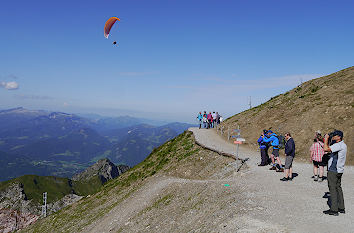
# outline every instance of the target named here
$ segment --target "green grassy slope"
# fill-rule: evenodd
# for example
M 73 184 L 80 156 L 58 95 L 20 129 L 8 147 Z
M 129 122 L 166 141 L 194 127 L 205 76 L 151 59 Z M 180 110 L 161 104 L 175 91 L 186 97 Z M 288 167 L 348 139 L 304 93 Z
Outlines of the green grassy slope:
M 39 220 L 36 224 L 24 230 L 30 232 L 79 232 L 84 227 L 103 216 L 120 203 L 127 198 L 143 184 L 146 179 L 164 170 L 176 170 L 171 168 L 171 166 L 177 166 L 192 155 L 199 152 L 201 148 L 195 144 L 191 132 L 186 132 L 157 148 L 142 162 L 117 178 L 108 182 L 101 188 L 99 192 L 92 196 L 84 198 L 77 203 L 66 208 L 44 219 Z
M 3 190 L 13 183 L 22 183 L 24 191 L 26 195 L 27 199 L 31 199 L 37 203 L 42 203 L 43 199 L 41 193 L 48 192 L 47 202 L 49 203 L 54 202 L 58 200 L 68 194 L 74 192 L 70 184 L 70 180 L 67 178 L 62 178 L 49 176 L 26 175 L 11 180 L 0 183 L 0 190 Z
M 341 71 L 303 83 L 303 84 L 283 94 L 274 97 L 270 100 L 258 106 L 240 113 L 229 118 L 223 123 L 226 127 L 235 128 L 239 125 L 242 131 L 242 136 L 246 138 L 247 142 L 254 145 L 261 133 L 262 129 L 267 129 L 271 127 L 273 131 L 283 134 L 288 131 L 291 132 L 296 144 L 297 154 L 297 159 L 309 161 L 309 148 L 312 144 L 315 131 L 320 130 L 324 133 L 332 132 L 335 128 L 344 132 L 344 140 L 348 147 L 347 164 L 354 164 L 354 123 L 353 119 L 354 113 L 354 66 Z
M 55 202 L 63 197 L 68 194 L 74 193 L 78 195 L 85 196 L 97 192 L 103 185 L 101 181 L 98 176 L 92 178 L 86 181 L 73 181 L 67 178 L 63 178 L 50 176 L 25 175 L 8 181 L 0 182 L 0 191 L 4 190 L 12 184 L 15 183 L 19 183 L 23 185 L 24 192 L 28 200 L 33 200 L 33 202 L 40 205 L 43 201 L 42 193 L 46 192 L 48 193 L 47 198 L 47 203 Z

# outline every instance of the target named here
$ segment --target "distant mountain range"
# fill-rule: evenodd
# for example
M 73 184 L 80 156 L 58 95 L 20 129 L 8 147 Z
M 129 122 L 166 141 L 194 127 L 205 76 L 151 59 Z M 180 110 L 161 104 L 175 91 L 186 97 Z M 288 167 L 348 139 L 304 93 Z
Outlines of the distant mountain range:
M 43 175 L 53 175 L 63 177 L 70 177 L 74 174 L 86 168 L 101 158 L 109 158 L 114 163 L 134 166 L 143 160 L 156 147 L 173 138 L 188 128 L 193 125 L 182 123 L 171 123 L 161 126 L 153 126 L 145 123 L 150 120 L 123 116 L 113 118 L 96 116 L 88 118 L 66 113 L 29 110 L 22 108 L 0 110 L 0 181 L 28 174 Z

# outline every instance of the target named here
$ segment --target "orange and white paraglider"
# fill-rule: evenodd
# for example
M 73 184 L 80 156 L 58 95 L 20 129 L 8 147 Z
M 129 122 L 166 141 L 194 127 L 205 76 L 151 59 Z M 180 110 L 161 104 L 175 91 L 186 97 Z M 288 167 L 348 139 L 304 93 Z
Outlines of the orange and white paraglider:
M 120 21 L 120 19 L 116 17 L 112 17 L 108 19 L 105 24 L 104 31 L 104 35 L 108 40 L 108 38 L 110 34 L 111 29 L 116 22 L 116 21 Z M 114 41 L 113 44 L 116 45 L 117 43 L 118 42 Z

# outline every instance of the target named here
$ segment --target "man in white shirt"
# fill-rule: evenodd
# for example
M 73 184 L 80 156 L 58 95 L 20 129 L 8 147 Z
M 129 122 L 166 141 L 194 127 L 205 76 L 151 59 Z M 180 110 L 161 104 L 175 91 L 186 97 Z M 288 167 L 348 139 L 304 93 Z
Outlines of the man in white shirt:
M 338 216 L 338 212 L 341 213 L 345 213 L 344 201 L 343 192 L 341 186 L 341 180 L 344 170 L 345 161 L 346 159 L 347 147 L 343 140 L 343 132 L 338 130 L 333 132 L 332 141 L 335 142 L 333 145 L 329 145 L 328 140 L 329 142 L 329 135 L 326 135 L 324 139 L 324 152 L 331 152 L 330 158 L 328 162 L 328 171 L 327 175 L 328 183 L 331 199 L 331 206 L 329 210 L 323 211 L 323 213 L 331 215 Z
M 215 126 L 217 115 L 215 112 L 215 110 L 212 114 L 213 120 L 212 126 L 214 129 Z

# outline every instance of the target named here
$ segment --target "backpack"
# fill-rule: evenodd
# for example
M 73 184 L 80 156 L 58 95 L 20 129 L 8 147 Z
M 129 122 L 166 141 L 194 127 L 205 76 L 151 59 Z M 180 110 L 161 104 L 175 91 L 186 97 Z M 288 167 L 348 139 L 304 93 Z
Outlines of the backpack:
M 285 142 L 286 144 L 285 137 L 282 135 L 277 135 L 277 137 L 279 141 L 279 149 L 284 149 L 285 147 Z

